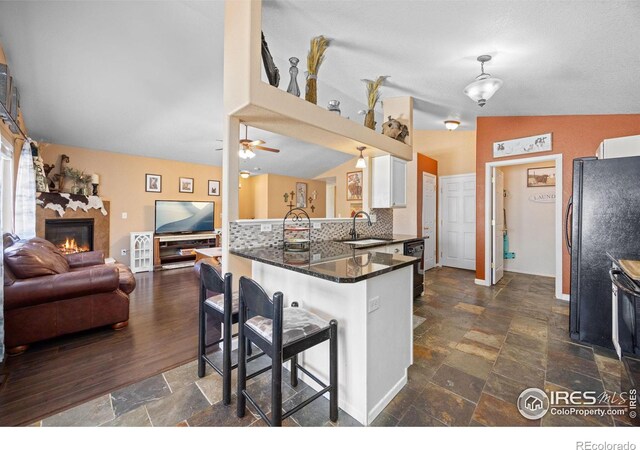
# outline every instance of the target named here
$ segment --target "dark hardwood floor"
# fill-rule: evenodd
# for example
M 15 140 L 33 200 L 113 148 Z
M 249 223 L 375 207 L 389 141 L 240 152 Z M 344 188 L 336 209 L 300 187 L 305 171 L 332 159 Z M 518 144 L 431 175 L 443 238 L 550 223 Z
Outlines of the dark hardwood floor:
M 198 282 L 191 268 L 137 274 L 137 289 L 131 294 L 129 327 L 116 332 L 108 328 L 89 331 L 33 345 L 22 355 L 6 358 L 0 369 L 0 426 L 27 425 L 55 413 L 195 359 L 197 355 Z

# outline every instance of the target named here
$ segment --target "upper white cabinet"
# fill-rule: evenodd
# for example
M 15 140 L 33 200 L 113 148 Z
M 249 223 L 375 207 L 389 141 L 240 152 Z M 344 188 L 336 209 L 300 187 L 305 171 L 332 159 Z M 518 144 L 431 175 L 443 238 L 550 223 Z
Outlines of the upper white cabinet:
M 372 208 L 391 208 L 406 207 L 406 161 L 390 155 L 386 155 L 372 158 Z

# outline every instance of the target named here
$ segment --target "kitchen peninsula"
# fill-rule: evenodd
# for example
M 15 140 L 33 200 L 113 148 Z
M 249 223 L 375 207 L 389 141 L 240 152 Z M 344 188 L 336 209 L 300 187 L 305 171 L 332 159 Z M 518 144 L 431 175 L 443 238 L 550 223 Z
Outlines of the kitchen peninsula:
M 315 241 L 307 252 L 288 252 L 282 246 L 231 250 L 232 254 L 252 261 L 252 277 L 271 295 L 278 291 L 283 292 L 286 307 L 295 301 L 305 308 L 325 318 L 337 320 L 339 333 L 339 406 L 364 425 L 369 425 L 407 382 L 407 369 L 412 363 L 412 277 L 415 258 L 400 254 L 382 253 L 374 249 L 360 248 L 356 245 L 332 241 Z M 318 346 L 300 355 L 299 363 L 320 376 L 326 382 L 328 378 L 328 346 Z M 317 390 L 319 386 L 303 374 L 300 378 Z

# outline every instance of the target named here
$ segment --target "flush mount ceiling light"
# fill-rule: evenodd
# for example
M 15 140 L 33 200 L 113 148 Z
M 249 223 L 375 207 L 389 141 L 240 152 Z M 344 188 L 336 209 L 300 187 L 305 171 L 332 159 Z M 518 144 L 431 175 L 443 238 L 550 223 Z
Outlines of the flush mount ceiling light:
M 487 55 L 480 55 L 477 59 L 481 64 L 481 74 L 476 77 L 476 80 L 465 87 L 464 93 L 474 101 L 481 107 L 485 105 L 487 101 L 492 97 L 503 84 L 502 80 L 491 76 L 490 74 L 484 72 L 484 63 L 491 60 L 491 56 Z
M 364 146 L 361 146 L 357 147 L 357 150 L 360 151 L 360 155 L 358 159 L 355 167 L 361 169 L 366 168 L 366 161 L 363 156 L 363 151 L 367 148 Z
M 249 171 L 243 170 L 241 171 L 240 172 L 240 177 L 246 179 L 250 177 L 251 173 Z
M 460 122 L 455 120 L 445 120 L 444 123 L 447 130 L 452 131 L 456 129 L 457 129 L 460 124 Z

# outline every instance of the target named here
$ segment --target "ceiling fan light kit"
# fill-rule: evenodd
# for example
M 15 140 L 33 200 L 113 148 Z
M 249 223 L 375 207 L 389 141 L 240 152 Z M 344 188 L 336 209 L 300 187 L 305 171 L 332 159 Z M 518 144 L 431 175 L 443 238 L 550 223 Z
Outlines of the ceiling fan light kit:
M 454 120 L 445 120 L 444 123 L 447 130 L 452 131 L 456 129 L 457 129 L 460 124 L 460 121 Z
M 480 55 L 477 59 L 481 64 L 481 74 L 476 77 L 476 80 L 466 86 L 464 90 L 464 93 L 481 107 L 483 107 L 486 103 L 495 93 L 502 86 L 503 82 L 502 80 L 491 76 L 492 75 L 484 72 L 484 63 L 491 60 L 491 55 Z

